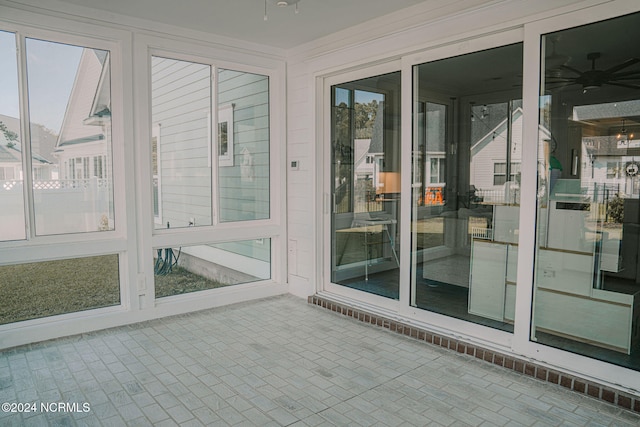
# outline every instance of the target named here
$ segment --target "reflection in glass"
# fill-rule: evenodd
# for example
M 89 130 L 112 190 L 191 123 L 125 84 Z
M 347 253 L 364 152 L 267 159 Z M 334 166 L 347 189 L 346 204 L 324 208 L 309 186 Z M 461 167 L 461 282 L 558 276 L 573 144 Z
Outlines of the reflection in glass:
M 400 72 L 332 86 L 332 193 L 333 203 L 332 226 L 332 282 L 393 299 L 399 299 L 399 243 L 398 239 L 400 198 Z
M 23 187 L 22 144 L 20 136 L 20 119 L 18 89 L 18 77 L 16 43 L 15 34 L 0 31 L 0 75 L 2 75 L 3 83 L 0 88 L 0 241 L 26 239 Z M 39 164 L 38 159 L 33 159 L 34 166 Z
M 521 89 L 517 84 L 522 74 L 522 43 L 414 66 L 412 181 L 412 237 L 411 306 L 507 331 L 513 332 L 519 208 L 519 190 L 522 135 Z
M 265 280 L 271 278 L 271 239 L 258 239 L 256 240 L 229 242 L 217 244 L 188 246 L 184 247 L 156 249 L 154 252 L 155 294 L 157 298 Z
M 540 124 L 538 154 L 538 239 L 532 336 L 537 342 L 640 370 L 640 270 L 638 263 L 640 224 L 640 58 L 640 45 L 627 41 L 640 39 L 640 13 L 543 35 L 542 85 L 540 92 Z
M 154 201 L 155 228 L 176 228 L 194 226 L 206 226 L 212 224 L 212 199 L 210 130 L 211 114 L 211 66 L 201 64 L 153 56 L 151 60 L 152 126 Z
M 218 106 L 218 158 L 219 162 L 218 179 L 220 222 L 266 219 L 270 217 L 270 123 L 269 100 L 269 76 L 223 69 L 219 69 L 217 86 Z
M 0 302 L 0 324 L 8 323 L 116 305 L 120 304 L 119 267 L 118 255 L 110 255 L 0 266 Z
M 113 188 L 112 174 L 110 58 L 108 51 L 80 47 L 32 39 L 26 39 L 28 80 L 34 205 L 36 234 L 41 235 L 114 230 Z

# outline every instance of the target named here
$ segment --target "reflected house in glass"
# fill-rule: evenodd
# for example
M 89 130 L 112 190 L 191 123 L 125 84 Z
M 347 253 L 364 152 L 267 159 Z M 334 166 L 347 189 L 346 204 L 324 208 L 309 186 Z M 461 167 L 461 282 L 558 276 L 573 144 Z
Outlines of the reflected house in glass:
M 0 180 L 3 184 L 3 188 L 7 189 L 22 180 L 22 145 L 19 140 L 18 133 L 12 130 L 7 125 L 0 127 Z M 32 163 L 34 168 L 39 170 L 39 175 L 49 175 L 51 170 L 51 162 L 37 153 L 32 152 Z M 7 116 L 0 116 L 0 125 L 4 125 L 5 121 L 16 120 L 12 118 L 5 119 Z
M 471 144 L 470 178 L 475 188 L 475 201 L 508 203 L 518 203 L 517 196 L 519 189 L 519 169 L 522 159 L 522 108 L 518 107 L 512 114 L 511 124 L 512 128 L 510 161 L 511 165 L 510 177 L 506 177 L 506 164 L 504 159 L 505 143 L 508 137 L 508 126 L 509 118 L 505 117 L 498 125 L 488 131 L 482 138 Z
M 629 197 L 637 197 L 640 191 L 637 181 L 637 172 L 635 168 L 640 162 L 640 123 L 636 120 L 640 115 L 640 101 L 633 100 L 615 103 L 576 106 L 573 110 L 572 120 L 576 122 L 587 121 L 603 131 L 583 134 L 581 140 L 581 156 L 580 163 L 584 165 L 583 178 L 585 182 L 591 181 L 589 186 L 595 198 L 607 198 L 616 194 L 625 194 Z
M 89 49 L 84 49 L 80 61 L 54 153 L 61 167 L 60 176 L 62 180 L 80 180 L 96 177 L 102 179 L 107 177 L 108 171 L 107 165 L 102 163 L 109 150 L 110 130 L 110 76 L 108 56 L 107 52 Z
M 85 218 L 86 231 L 92 231 L 113 229 L 114 217 L 110 206 L 111 192 L 111 113 L 109 52 L 85 48 L 82 53 L 60 131 L 53 154 L 57 160 L 59 171 L 59 180 L 55 181 L 34 180 L 34 197 L 41 198 L 53 195 L 52 191 L 59 193 L 56 197 L 65 194 L 64 198 L 57 198 L 66 204 L 66 209 Z M 74 231 L 75 224 L 68 230 L 58 224 L 54 229 L 48 227 L 44 222 L 40 222 L 40 234 Z M 91 203 L 87 204 L 70 193 L 90 192 Z
M 22 150 L 22 144 L 19 137 L 20 131 L 20 123 L 19 119 L 0 114 L 0 182 L 13 180 L 20 181 L 23 179 L 21 154 Z M 32 148 L 32 165 L 35 175 L 42 179 L 50 179 L 57 176 L 57 168 L 50 153 L 52 152 L 56 137 L 48 130 L 43 126 L 35 124 L 31 129 L 32 134 L 37 133 L 37 138 L 40 143 L 36 150 Z M 6 183 L 5 188 L 12 184 Z

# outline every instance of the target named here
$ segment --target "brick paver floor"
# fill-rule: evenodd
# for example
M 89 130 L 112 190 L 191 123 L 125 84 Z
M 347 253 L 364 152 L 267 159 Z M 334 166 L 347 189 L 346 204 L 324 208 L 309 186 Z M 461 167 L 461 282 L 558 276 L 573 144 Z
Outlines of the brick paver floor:
M 639 426 L 640 417 L 605 403 L 474 359 L 343 317 L 291 296 L 281 296 L 77 336 L 0 352 L 0 403 L 36 404 L 24 413 L 0 412 L 0 426 L 56 425 L 67 426 L 209 426 L 213 425 L 274 426 L 314 426 L 319 425 L 374 426 Z

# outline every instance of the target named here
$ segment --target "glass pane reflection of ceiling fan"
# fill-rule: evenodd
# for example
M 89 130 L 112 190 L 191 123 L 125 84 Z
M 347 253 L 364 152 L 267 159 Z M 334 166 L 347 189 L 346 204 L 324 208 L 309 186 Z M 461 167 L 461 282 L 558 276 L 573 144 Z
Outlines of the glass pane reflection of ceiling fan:
M 601 56 L 601 52 L 592 52 L 587 55 L 587 60 L 591 61 L 591 68 L 583 71 L 571 66 L 565 64 L 561 64 L 551 68 L 547 68 L 546 79 L 546 89 L 552 90 L 559 89 L 574 85 L 581 85 L 584 93 L 589 91 L 598 89 L 605 85 L 615 86 L 630 89 L 640 90 L 640 67 L 633 67 L 640 62 L 640 58 L 630 58 L 622 62 L 605 69 L 598 68 L 596 62 Z M 551 56 L 559 56 L 554 50 Z

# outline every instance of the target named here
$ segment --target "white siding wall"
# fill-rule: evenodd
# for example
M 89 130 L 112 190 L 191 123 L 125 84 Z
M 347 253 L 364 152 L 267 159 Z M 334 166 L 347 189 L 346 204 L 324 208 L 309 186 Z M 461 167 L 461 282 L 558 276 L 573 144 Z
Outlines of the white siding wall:
M 269 206 L 269 143 L 269 82 L 268 77 L 260 75 L 221 69 L 218 74 L 218 106 L 223 107 L 233 103 L 234 160 L 232 166 L 221 166 L 219 170 L 220 212 L 220 221 L 229 221 L 263 219 L 269 218 L 270 213 Z
M 211 95 L 210 84 L 210 66 L 154 57 L 152 63 L 152 107 L 154 124 L 160 124 L 160 160 L 159 171 L 161 175 L 162 209 L 161 215 L 165 225 L 168 221 L 172 227 L 186 227 L 191 217 L 196 218 L 196 224 L 211 224 L 211 169 L 209 165 L 209 126 Z
M 314 133 L 315 127 L 315 116 L 313 103 L 315 87 L 315 82 L 305 63 L 298 63 L 288 69 L 288 78 L 287 155 L 287 164 L 297 160 L 298 169 L 288 168 L 287 185 L 288 261 L 288 278 L 291 293 L 303 297 L 313 294 L 315 290 L 315 270 L 319 268 L 316 232 L 316 225 L 323 217 L 317 213 L 320 208 L 316 202 L 316 169 L 319 163 L 317 156 Z

